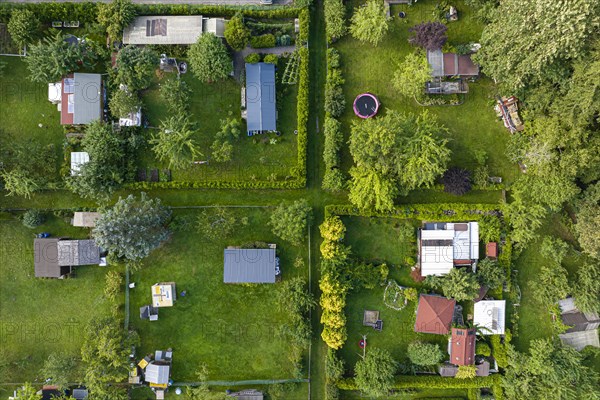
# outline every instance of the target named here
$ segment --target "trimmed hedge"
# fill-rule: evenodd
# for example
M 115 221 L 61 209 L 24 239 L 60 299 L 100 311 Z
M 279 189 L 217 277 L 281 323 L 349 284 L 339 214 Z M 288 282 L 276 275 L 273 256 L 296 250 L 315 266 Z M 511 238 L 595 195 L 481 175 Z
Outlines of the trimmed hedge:
M 485 377 L 479 377 L 468 379 L 458 379 L 449 377 L 435 376 L 396 376 L 394 380 L 393 389 L 458 389 L 481 388 L 494 388 L 500 385 L 501 375 L 495 374 Z M 355 382 L 354 378 L 344 378 L 338 382 L 338 388 L 342 390 L 355 391 L 359 389 Z
M 271 48 L 276 46 L 276 39 L 274 35 L 272 34 L 263 34 L 265 35 L 256 36 L 252 36 L 250 39 L 250 43 L 251 47 L 258 49 L 259 48 Z
M 280 7 L 276 6 L 271 6 L 266 10 L 264 6 L 246 5 L 234 6 L 216 5 L 162 4 L 136 4 L 136 10 L 139 15 L 197 15 L 223 17 L 230 18 L 242 10 L 245 17 L 258 18 L 272 18 L 276 19 L 283 18 L 296 18 L 302 9 L 297 7 L 289 6 Z
M 78 21 L 82 24 L 89 23 L 95 23 L 97 18 L 97 7 L 96 3 L 86 2 L 78 3 L 60 2 L 46 2 L 42 3 L 0 3 L 0 21 L 7 24 L 13 9 L 26 9 L 31 10 L 42 23 L 49 24 L 53 21 Z
M 483 215 L 500 215 L 498 204 L 478 204 L 456 203 L 427 203 L 423 204 L 411 204 L 399 205 L 389 212 L 366 211 L 349 204 L 326 206 L 326 216 L 335 215 L 343 215 L 373 217 L 387 217 L 407 219 L 413 218 L 421 220 L 452 221 L 464 219 L 476 220 L 480 219 Z

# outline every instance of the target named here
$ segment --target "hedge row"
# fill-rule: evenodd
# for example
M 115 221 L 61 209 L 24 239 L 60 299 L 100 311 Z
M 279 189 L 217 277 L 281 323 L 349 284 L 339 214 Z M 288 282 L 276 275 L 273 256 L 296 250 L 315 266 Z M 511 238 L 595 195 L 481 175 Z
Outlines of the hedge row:
M 479 377 L 468 379 L 459 379 L 448 377 L 443 377 L 438 375 L 434 376 L 407 376 L 403 375 L 394 377 L 393 389 L 458 389 L 481 388 L 495 388 L 501 384 L 501 375 L 496 374 L 485 377 Z M 354 391 L 359 390 L 354 378 L 343 378 L 338 383 L 338 388 L 342 390 Z
M 181 181 L 159 182 L 136 182 L 123 185 L 125 188 L 139 190 L 168 189 L 296 189 L 305 187 L 305 179 L 291 179 L 286 181 L 268 181 L 264 180 L 256 181 L 227 181 L 223 180 L 215 181 Z
M 497 204 L 477 204 L 455 203 L 426 203 L 422 204 L 411 204 L 399 205 L 389 212 L 383 212 L 363 210 L 349 204 L 326 206 L 326 216 L 333 215 L 341 215 L 373 217 L 412 218 L 421 220 L 450 221 L 460 220 L 464 219 L 477 220 L 481 218 L 485 215 L 500 215 Z
M 343 173 L 340 168 L 340 157 L 339 152 L 341 149 L 343 141 L 343 135 L 340 122 L 327 107 L 326 101 L 326 114 L 324 126 L 324 134 L 325 138 L 324 143 L 323 158 L 325 166 L 325 171 L 322 184 L 323 189 L 331 191 L 340 191 L 344 189 L 345 185 L 345 178 Z M 332 91 L 338 91 L 343 96 L 341 85 L 344 81 L 341 75 L 340 62 L 340 57 L 337 50 L 331 48 L 327 50 L 327 71 L 326 96 L 331 95 Z M 343 106 L 342 109 L 337 111 L 343 111 Z
M 276 39 L 274 35 L 269 33 L 270 34 L 265 34 L 258 36 L 252 36 L 250 39 L 250 43 L 251 47 L 256 49 L 261 48 L 271 48 L 276 46 Z
M 0 22 L 8 23 L 13 9 L 28 9 L 35 13 L 39 20 L 43 23 L 49 24 L 53 21 L 78 21 L 82 24 L 89 23 L 95 23 L 97 18 L 97 8 L 96 3 L 87 2 L 79 3 L 57 2 L 46 2 L 42 3 L 0 3 Z

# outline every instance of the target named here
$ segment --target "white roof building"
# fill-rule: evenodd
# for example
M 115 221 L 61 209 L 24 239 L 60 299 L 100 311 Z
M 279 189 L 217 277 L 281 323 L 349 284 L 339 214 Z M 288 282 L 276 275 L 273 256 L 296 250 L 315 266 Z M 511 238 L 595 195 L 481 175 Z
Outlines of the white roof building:
M 421 276 L 436 275 L 444 275 L 450 272 L 455 265 L 470 265 L 479 258 L 479 230 L 477 222 L 468 222 L 466 223 L 426 223 L 423 229 L 420 230 L 419 251 L 421 270 Z
M 144 45 L 157 44 L 180 45 L 187 45 L 195 43 L 203 33 L 212 33 L 219 37 L 223 37 L 225 23 L 223 19 L 211 18 L 204 18 L 200 15 L 191 15 L 187 16 L 144 16 L 136 17 L 132 23 L 124 29 L 123 36 L 123 44 L 129 44 Z
M 152 286 L 152 305 L 155 307 L 169 307 L 173 306 L 176 297 L 175 284 L 174 282 L 165 282 L 161 283 L 158 283 Z
M 119 126 L 141 126 L 142 113 L 141 112 L 141 107 L 135 112 L 130 113 L 127 117 L 123 118 L 119 118 Z
M 480 330 L 483 335 L 505 334 L 505 314 L 506 304 L 505 300 L 482 300 L 474 304 L 474 313 L 473 322 L 474 326 L 481 328 Z
M 81 169 L 81 166 L 84 165 L 90 161 L 89 153 L 85 152 L 71 152 L 71 175 L 74 176 L 78 175 Z

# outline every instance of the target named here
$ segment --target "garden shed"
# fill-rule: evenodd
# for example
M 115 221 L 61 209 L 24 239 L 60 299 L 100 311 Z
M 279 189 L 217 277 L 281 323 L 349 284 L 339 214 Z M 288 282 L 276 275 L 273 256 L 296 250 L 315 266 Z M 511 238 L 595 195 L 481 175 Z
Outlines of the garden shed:
M 274 247 L 267 249 L 224 249 L 224 283 L 275 283 L 278 268 L 278 260 Z
M 70 161 L 71 167 L 71 176 L 75 176 L 79 174 L 82 166 L 88 163 L 90 160 L 89 154 L 86 152 L 71 152 L 70 156 L 71 162 Z
M 73 266 L 90 265 L 96 265 L 100 264 L 100 250 L 93 240 L 63 240 L 56 238 L 47 238 L 41 239 L 34 239 L 34 268 L 36 277 L 55 278 L 61 278 L 71 273 Z
M 91 228 L 95 227 L 96 221 L 101 215 L 99 212 L 74 212 L 72 223 L 73 227 L 84 227 Z
M 499 334 L 501 335 L 505 333 L 505 314 L 506 300 L 482 300 L 474 304 L 474 311 L 473 322 L 474 326 L 479 327 L 483 335 L 492 335 Z
M 162 283 L 157 283 L 152 286 L 152 307 L 172 307 L 176 298 L 176 287 L 175 282 L 160 282 Z
M 248 135 L 250 136 L 276 130 L 276 122 L 277 118 L 276 103 L 275 65 L 268 63 L 245 63 L 246 77 L 246 108 L 247 130 Z
M 161 16 L 140 16 L 135 18 L 133 22 L 124 29 L 123 34 L 123 44 L 148 45 L 189 45 L 195 43 L 203 33 L 211 33 L 218 37 L 223 37 L 225 22 L 223 19 L 213 18 L 205 18 L 200 15 L 181 15 L 177 16 L 169 15 Z
M 561 316 L 562 322 L 570 327 L 566 332 L 559 335 L 559 337 L 563 343 L 575 348 L 576 350 L 580 350 L 587 346 L 600 347 L 600 340 L 598 336 L 598 329 L 600 326 L 600 317 L 598 313 L 592 312 L 583 313 L 577 308 L 573 296 L 559 301 L 559 306 L 561 310 Z

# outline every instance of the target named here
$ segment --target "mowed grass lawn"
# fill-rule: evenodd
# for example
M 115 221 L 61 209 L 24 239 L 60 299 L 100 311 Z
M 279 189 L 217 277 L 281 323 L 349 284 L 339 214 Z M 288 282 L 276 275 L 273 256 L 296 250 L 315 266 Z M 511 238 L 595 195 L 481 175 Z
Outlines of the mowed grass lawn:
M 223 250 L 230 245 L 238 246 L 257 241 L 277 244 L 284 280 L 296 276 L 308 277 L 308 268 L 295 268 L 293 264 L 297 256 L 306 256 L 306 247 L 294 247 L 274 236 L 268 224 L 270 209 L 236 209 L 237 217 L 248 217 L 248 225 L 237 227 L 231 238 L 213 241 L 207 240 L 202 233 L 192 232 L 175 233 L 169 242 L 151 254 L 140 271 L 133 274 L 131 280 L 136 283 L 136 288 L 131 291 L 131 323 L 141 336 L 142 344 L 137 353 L 141 355 L 170 347 L 174 349 L 172 378 L 176 381 L 194 381 L 199 365 L 203 363 L 208 366 L 210 378 L 218 380 L 276 379 L 293 378 L 291 366 L 288 360 L 290 345 L 277 335 L 278 329 L 290 320 L 287 312 L 279 310 L 276 299 L 279 284 L 247 285 L 223 284 Z M 151 287 L 155 282 L 176 282 L 178 295 L 184 290 L 188 294 L 184 297 L 179 296 L 173 308 L 160 308 L 158 321 L 139 320 L 138 308 L 151 303 Z
M 392 15 L 396 15 L 390 22 L 388 33 L 377 47 L 362 43 L 348 35 L 333 45 L 340 51 L 344 79 L 345 79 L 344 91 L 347 105 L 342 121 L 348 135 L 352 122 L 359 120 L 354 114 L 352 105 L 356 96 L 365 92 L 375 93 L 381 102 L 381 115 L 388 109 L 403 112 L 420 113 L 427 110 L 438 118 L 439 122 L 449 129 L 449 146 L 452 151 L 451 165 L 472 169 L 476 167 L 475 152 L 486 151 L 491 174 L 501 176 L 508 182 L 512 181 L 518 173 L 518 167 L 510 162 L 505 155 L 505 150 L 509 137 L 509 133 L 497 118 L 493 109 L 495 92 L 492 82 L 486 78 L 481 78 L 475 83 L 469 83 L 469 92 L 463 105 L 454 106 L 421 107 L 412 99 L 407 98 L 397 92 L 391 84 L 394 73 L 405 57 L 415 49 L 408 41 L 410 27 L 421 22 L 433 20 L 433 12 L 436 2 L 432 0 L 422 0 L 411 6 L 405 5 L 392 6 Z M 454 44 L 473 42 L 478 42 L 483 26 L 474 17 L 462 0 L 451 3 L 457 7 L 460 21 L 448 23 L 448 42 Z M 352 166 L 352 159 L 346 147 L 343 158 L 345 168 Z M 364 2 L 357 0 L 348 3 L 349 11 Z M 407 16 L 404 20 L 396 16 L 401 11 L 406 12 Z
M 93 318 L 99 318 L 108 315 L 110 306 L 104 295 L 105 275 L 109 268 L 94 266 L 84 266 L 76 267 L 76 277 L 62 280 L 34 278 L 34 267 L 33 241 L 35 232 L 48 232 L 55 236 L 75 238 L 86 238 L 90 232 L 84 229 L 72 227 L 61 219 L 53 217 L 45 224 L 35 229 L 25 228 L 19 221 L 5 213 L 0 215 L 0 270 L 1 274 L 0 285 L 0 352 L 3 362 L 0 371 L 0 382 L 11 382 L 40 381 L 39 370 L 50 353 L 58 353 L 79 358 L 86 325 Z
M 29 79 L 29 73 L 26 65 L 20 57 L 0 57 L 0 62 L 7 64 L 0 76 L 0 147 L 13 146 L 17 143 L 24 144 L 34 143 L 43 146 L 54 144 L 57 158 L 55 179 L 59 178 L 59 167 L 62 154 L 62 146 L 64 139 L 64 132 L 60 122 L 60 113 L 55 106 L 48 101 L 48 85 L 44 83 L 32 83 Z
M 210 161 L 211 151 L 210 147 L 221 126 L 220 121 L 229 117 L 241 119 L 241 84 L 233 78 L 208 84 L 200 82 L 192 73 L 180 75 L 191 90 L 190 113 L 192 120 L 198 123 L 198 134 L 196 138 L 203 156 L 198 160 L 209 160 L 208 164 L 191 166 L 183 170 L 172 170 L 173 181 L 213 181 L 217 180 L 236 181 L 264 180 L 268 179 L 283 180 L 290 174 L 290 169 L 297 164 L 297 139 L 294 132 L 297 128 L 296 102 L 297 86 L 278 85 L 278 111 L 277 128 L 282 133 L 280 137 L 273 134 L 266 134 L 247 137 L 245 121 L 242 120 L 241 135 L 239 139 L 233 141 L 234 150 L 232 160 L 224 163 Z M 170 116 L 167 107 L 159 93 L 160 79 L 142 95 L 151 127 L 159 127 L 161 121 Z M 142 167 L 153 168 L 166 168 L 167 164 L 159 162 L 155 157 L 149 145 L 141 158 Z M 281 61 L 277 72 L 278 76 L 284 73 L 285 63 Z M 166 74 L 163 79 L 176 79 L 176 74 Z M 270 139 L 277 139 L 277 144 L 271 144 Z

